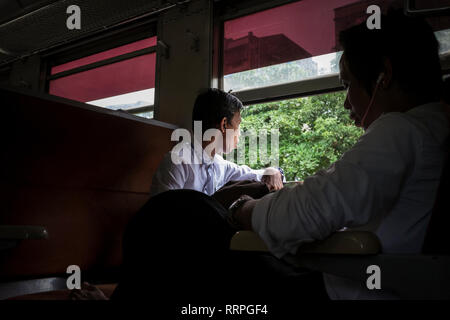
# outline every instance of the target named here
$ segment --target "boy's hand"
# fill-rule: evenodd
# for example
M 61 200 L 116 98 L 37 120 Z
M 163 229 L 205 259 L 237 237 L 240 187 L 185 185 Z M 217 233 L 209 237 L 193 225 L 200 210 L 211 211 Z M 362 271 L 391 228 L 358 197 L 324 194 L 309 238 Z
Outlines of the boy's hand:
M 265 183 L 270 191 L 274 191 L 279 190 L 283 188 L 283 185 L 282 176 L 279 170 L 274 168 L 267 168 L 265 171 L 265 175 L 262 177 L 261 182 Z

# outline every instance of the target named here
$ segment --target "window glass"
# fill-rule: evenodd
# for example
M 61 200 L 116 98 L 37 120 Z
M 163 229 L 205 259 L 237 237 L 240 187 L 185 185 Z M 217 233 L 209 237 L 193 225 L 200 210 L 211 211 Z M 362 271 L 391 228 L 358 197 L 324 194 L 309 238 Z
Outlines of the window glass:
M 155 79 L 154 78 L 155 70 L 156 54 L 152 53 L 129 59 L 71 75 L 50 81 L 50 94 L 61 96 L 70 99 L 88 103 L 102 99 L 118 96 L 122 96 L 125 94 L 152 88 L 154 88 Z M 146 100 L 154 98 L 149 94 Z M 132 94 L 127 97 L 134 97 Z
M 303 0 L 224 22 L 224 60 L 223 64 L 224 76 L 224 90 L 231 90 L 236 91 L 300 80 L 338 72 L 338 58 L 336 54 L 335 24 L 343 24 L 339 19 L 340 13 L 336 14 L 336 9 L 359 1 L 352 0 Z
M 224 91 L 239 91 L 296 81 L 338 73 L 340 56 L 338 38 L 339 32 L 363 21 L 368 17 L 366 12 L 369 2 L 359 0 L 304 0 L 292 3 L 224 22 L 223 57 Z M 450 45 L 450 19 L 446 17 L 434 17 L 428 19 L 434 30 L 438 31 L 436 35 L 441 44 L 441 53 L 447 52 Z M 394 0 L 370 1 L 370 5 L 377 4 L 384 13 L 391 6 L 402 7 L 404 1 Z M 445 0 L 435 0 L 440 3 Z
M 279 142 L 279 166 L 284 170 L 287 181 L 300 181 L 311 175 L 315 174 L 318 170 L 327 168 L 353 146 L 362 134 L 363 130 L 355 126 L 349 116 L 349 111 L 344 108 L 345 91 L 326 94 L 247 106 L 242 112 L 241 137 L 237 148 L 245 147 L 245 163 L 255 169 L 266 167 L 269 163 L 263 163 L 260 158 L 260 145 L 256 164 L 250 161 L 249 148 L 250 139 L 245 137 L 249 131 L 254 130 L 258 134 L 263 130 L 278 130 Z M 271 137 L 267 136 L 267 152 L 272 156 Z M 235 162 L 238 157 L 236 152 Z
M 104 65 L 56 78 L 49 81 L 49 93 L 55 95 L 82 102 L 114 110 L 122 110 L 141 115 L 133 110 L 140 110 L 145 107 L 154 106 L 156 53 L 146 53 L 135 57 Z M 53 75 L 107 59 L 156 45 L 156 37 L 139 41 L 66 63 L 62 65 L 53 67 L 51 71 Z M 145 116 L 153 115 L 146 112 Z

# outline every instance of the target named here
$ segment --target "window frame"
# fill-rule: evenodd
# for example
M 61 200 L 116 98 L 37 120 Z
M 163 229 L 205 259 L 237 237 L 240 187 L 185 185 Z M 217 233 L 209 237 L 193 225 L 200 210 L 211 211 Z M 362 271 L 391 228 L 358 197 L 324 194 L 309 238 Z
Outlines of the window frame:
M 157 24 L 158 18 L 147 19 L 144 21 L 138 22 L 131 25 L 115 28 L 106 32 L 60 47 L 45 53 L 42 57 L 41 80 L 41 89 L 44 93 L 49 94 L 49 87 L 50 81 L 111 64 L 148 54 L 156 53 L 155 80 L 155 99 L 153 105 L 141 106 L 137 108 L 125 110 L 115 110 L 133 115 L 144 112 L 154 112 L 158 100 L 156 97 L 156 88 L 158 85 L 158 54 L 157 45 L 127 53 L 57 73 L 52 75 L 51 72 L 52 67 L 115 48 L 124 45 L 152 37 L 157 37 Z M 84 103 L 95 108 L 106 109 L 106 108 Z
M 340 82 L 339 77 L 339 73 L 335 73 L 297 81 L 233 92 L 232 93 L 241 100 L 244 105 L 250 105 L 288 99 L 335 92 L 344 90 L 345 89 Z M 299 0 L 293 0 L 258 1 L 256 0 L 240 3 L 236 0 L 232 0 L 223 5 L 216 8 L 214 27 L 215 29 L 214 45 L 215 51 L 219 54 L 215 54 L 213 78 L 213 86 L 223 90 L 224 86 L 223 59 L 224 29 L 225 21 L 242 17 L 280 6 L 298 1 Z M 443 76 L 450 73 L 450 55 L 439 54 Z
M 345 89 L 340 82 L 338 73 L 327 75 L 302 80 L 240 91 L 232 92 L 235 96 L 239 98 L 244 105 L 249 105 L 274 101 L 327 93 L 341 91 Z M 222 90 L 224 89 L 223 57 L 224 33 L 224 27 L 225 21 L 242 17 L 298 1 L 299 0 L 288 0 L 260 1 L 254 0 L 242 3 L 240 3 L 236 0 L 232 0 L 223 5 L 218 7 L 215 16 L 215 34 L 221 37 L 214 39 L 215 51 L 219 52 L 215 56 L 214 86 Z
M 334 74 L 315 77 L 309 79 L 269 86 L 252 89 L 233 92 L 233 94 L 241 100 L 244 105 L 249 105 L 275 101 L 322 94 L 344 90 L 344 88 L 340 82 L 339 78 L 339 74 L 334 73 Z

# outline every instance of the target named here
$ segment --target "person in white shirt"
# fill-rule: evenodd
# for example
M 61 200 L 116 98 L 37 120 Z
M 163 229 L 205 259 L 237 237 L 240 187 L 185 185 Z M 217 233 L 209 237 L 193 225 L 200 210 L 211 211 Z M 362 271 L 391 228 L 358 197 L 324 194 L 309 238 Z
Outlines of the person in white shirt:
M 124 235 L 124 272 L 115 295 L 116 299 L 150 298 L 149 287 L 160 296 L 158 304 L 168 301 L 207 301 L 192 298 L 197 293 L 202 299 L 222 297 L 221 304 L 240 296 L 261 303 L 272 302 L 276 299 L 290 302 L 302 311 L 301 303 L 310 298 L 355 299 L 395 299 L 399 297 L 384 288 L 381 275 L 381 290 L 368 290 L 365 280 L 361 283 L 329 275 L 301 273 L 279 259 L 290 253 L 296 253 L 301 244 L 326 238 L 332 233 L 345 228 L 357 228 L 375 233 L 381 242 L 383 253 L 414 254 L 421 252 L 446 155 L 449 151 L 449 107 L 440 102 L 442 91 L 442 80 L 437 41 L 430 26 L 420 18 L 404 17 L 402 11 L 381 17 L 381 30 L 368 30 L 365 23 L 341 32 L 340 41 L 344 52 L 340 61 L 340 78 L 347 91 L 345 106 L 356 125 L 364 128 L 365 132 L 354 146 L 327 169 L 320 171 L 293 188 L 284 188 L 258 199 L 243 197 L 229 207 L 214 198 L 194 190 L 170 190 L 151 198 L 131 220 Z M 229 251 L 231 238 L 237 230 L 254 230 L 264 241 L 272 254 Z M 153 269 L 143 277 L 141 271 L 143 265 Z
M 201 153 L 196 153 L 193 145 L 189 144 L 186 148 L 191 148 L 192 161 L 183 161 L 178 164 L 174 163 L 172 152 L 166 153 L 153 178 L 150 192 L 151 196 L 168 190 L 181 189 L 189 189 L 199 191 L 211 196 L 223 186 L 231 181 L 251 180 L 264 182 L 270 191 L 283 188 L 283 177 L 280 169 L 270 168 L 259 170 L 254 170 L 244 164 L 240 166 L 232 162 L 223 159 L 221 154 L 230 152 L 236 148 L 239 140 L 240 130 L 242 102 L 233 95 L 217 89 L 208 89 L 196 97 L 192 117 L 192 121 L 201 121 L 202 127 L 202 134 L 209 129 L 218 129 L 222 136 L 222 140 L 202 141 L 198 142 L 201 146 Z M 231 139 L 227 139 L 227 130 L 234 130 Z
M 370 231 L 377 235 L 381 243 L 383 253 L 412 254 L 421 252 L 423 243 L 448 149 L 446 142 L 449 136 L 448 107 L 440 102 L 442 78 L 438 52 L 438 43 L 430 26 L 418 18 L 405 17 L 402 13 L 393 12 L 381 18 L 381 30 L 368 30 L 365 22 L 342 32 L 340 37 L 343 53 L 340 63 L 340 79 L 347 92 L 345 106 L 356 125 L 364 128 L 365 132 L 353 147 L 327 169 L 305 179 L 303 183 L 293 188 L 285 188 L 260 199 L 243 201 L 241 206 L 234 212 L 234 218 L 243 229 L 254 230 L 264 241 L 272 254 L 279 258 L 289 253 L 294 254 L 302 244 L 323 239 L 344 227 Z M 324 280 L 327 293 L 331 299 L 394 299 L 399 297 L 384 290 L 368 290 L 365 283 L 360 283 L 325 274 Z

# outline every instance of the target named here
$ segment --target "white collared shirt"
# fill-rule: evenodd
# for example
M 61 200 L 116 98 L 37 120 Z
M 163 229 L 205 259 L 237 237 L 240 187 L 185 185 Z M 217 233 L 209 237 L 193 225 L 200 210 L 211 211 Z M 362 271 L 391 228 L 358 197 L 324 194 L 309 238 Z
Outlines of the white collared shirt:
M 224 185 L 230 181 L 251 180 L 255 180 L 260 181 L 263 175 L 264 170 L 254 170 L 245 165 L 239 165 L 223 159 L 223 157 L 217 154 L 211 159 L 203 149 L 203 159 L 195 153 L 193 147 L 190 145 L 192 156 L 197 160 L 192 163 L 187 163 L 183 161 L 179 164 L 175 164 L 172 160 L 171 152 L 167 153 L 164 157 L 153 177 L 150 195 L 152 196 L 164 191 L 175 189 L 190 189 L 199 191 L 209 195 L 213 194 Z
M 303 184 L 267 195 L 260 200 L 253 211 L 252 226 L 275 256 L 280 257 L 288 253 L 295 254 L 301 244 L 326 238 L 332 233 L 345 227 L 374 232 L 380 240 L 383 253 L 420 253 L 421 251 L 444 163 L 444 143 L 449 135 L 448 122 L 440 103 L 430 103 L 412 109 L 405 113 L 393 112 L 382 115 L 374 121 L 354 146 L 329 168 L 305 179 Z M 396 298 L 386 292 L 377 290 L 369 291 L 364 284 L 325 274 L 324 278 L 328 294 L 333 299 L 363 299 Z

